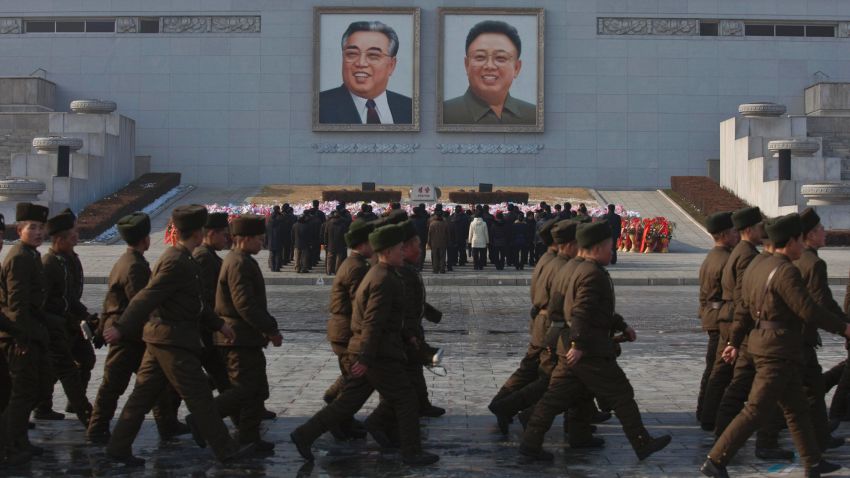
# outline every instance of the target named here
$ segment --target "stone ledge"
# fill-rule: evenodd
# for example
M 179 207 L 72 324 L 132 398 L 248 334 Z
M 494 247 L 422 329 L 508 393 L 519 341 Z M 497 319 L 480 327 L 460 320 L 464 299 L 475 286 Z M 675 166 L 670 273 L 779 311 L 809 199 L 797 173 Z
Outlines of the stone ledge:
M 786 108 L 784 105 L 767 102 L 754 102 L 739 105 L 738 110 L 739 113 L 748 118 L 771 117 L 777 117 L 785 114 Z
M 768 150 L 776 154 L 782 150 L 790 150 L 792 155 L 792 156 L 803 157 L 810 157 L 820 150 L 820 145 L 817 141 L 794 138 L 790 139 L 769 141 L 768 146 Z
M 94 99 L 85 99 L 81 100 L 75 100 L 70 103 L 70 108 L 73 112 L 81 114 L 106 114 L 114 112 L 117 108 L 117 104 L 113 101 Z

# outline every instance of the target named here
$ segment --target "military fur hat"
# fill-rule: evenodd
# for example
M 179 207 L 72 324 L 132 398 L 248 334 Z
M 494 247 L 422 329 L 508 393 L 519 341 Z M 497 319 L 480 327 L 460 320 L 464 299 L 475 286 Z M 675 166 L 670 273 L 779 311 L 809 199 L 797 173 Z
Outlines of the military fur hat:
M 47 225 L 48 233 L 50 236 L 72 229 L 75 225 L 76 217 L 70 209 L 66 208 L 66 209 L 49 219 L 48 218 Z
M 732 220 L 732 212 L 720 212 L 712 215 L 706 220 L 706 228 L 710 234 L 717 234 L 726 230 L 734 227 Z
M 403 230 L 403 240 L 406 241 L 416 236 L 417 236 L 417 231 L 411 220 L 407 220 L 399 224 Z
M 612 239 L 612 234 L 611 229 L 606 221 L 600 221 L 600 222 L 580 224 L 576 231 L 576 238 L 579 246 L 585 249 L 589 249 L 607 239 Z
M 349 248 L 353 248 L 360 244 L 369 241 L 369 235 L 374 229 L 374 224 L 358 219 L 351 223 L 347 232 L 345 233 L 344 238 L 346 243 Z
M 802 234 L 802 224 L 800 214 L 793 213 L 777 218 L 766 227 L 769 238 L 774 244 L 778 248 L 784 247 L 791 238 L 797 237 Z
M 29 221 L 34 221 L 43 223 L 47 222 L 49 211 L 47 207 L 27 202 L 17 203 L 16 210 L 16 222 Z
M 554 242 L 554 238 L 552 236 L 551 231 L 554 226 L 559 220 L 555 218 L 545 221 L 540 228 L 539 235 L 544 245 L 549 246 Z
M 394 210 L 387 216 L 386 221 L 387 224 L 398 224 L 402 223 L 408 219 L 408 214 L 402 210 L 398 209 Z
M 255 215 L 245 215 L 234 218 L 230 225 L 230 231 L 233 236 L 256 236 L 265 234 L 266 230 L 265 225 L 265 219 L 263 216 Z
M 146 214 L 142 212 L 136 212 L 129 215 L 122 217 L 117 223 L 116 227 L 120 235 L 124 241 L 131 245 L 136 244 L 150 234 L 151 228 L 151 224 L 150 217 Z
M 201 205 L 194 204 L 179 206 L 172 211 L 172 222 L 177 230 L 183 232 L 191 232 L 202 229 L 206 223 L 208 212 L 206 208 Z
M 554 225 L 551 231 L 552 236 L 555 244 L 565 244 L 574 241 L 576 238 L 576 231 L 578 224 L 577 222 L 570 220 L 561 220 Z
M 761 213 L 759 207 L 747 207 L 734 212 L 731 217 L 734 228 L 738 230 L 742 230 L 755 225 L 762 221 Z
M 404 232 L 400 225 L 391 224 L 376 229 L 371 233 L 369 235 L 369 241 L 374 251 L 379 252 L 394 246 L 403 242 Z
M 802 228 L 802 233 L 806 234 L 815 228 L 820 222 L 820 218 L 818 214 L 810 206 L 800 213 L 800 217 Z
M 227 213 L 223 212 L 214 212 L 207 215 L 206 221 L 203 228 L 210 229 L 216 229 L 227 228 L 229 225 L 228 221 L 229 217 Z

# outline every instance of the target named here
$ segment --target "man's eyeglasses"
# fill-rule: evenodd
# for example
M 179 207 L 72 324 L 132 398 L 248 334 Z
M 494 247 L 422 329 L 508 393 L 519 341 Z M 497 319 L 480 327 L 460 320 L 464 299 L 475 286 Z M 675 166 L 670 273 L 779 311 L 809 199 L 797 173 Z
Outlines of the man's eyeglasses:
M 511 55 L 504 53 L 497 53 L 492 54 L 476 53 L 469 57 L 470 63 L 476 66 L 480 66 L 485 65 L 490 58 L 495 65 L 500 67 L 508 65 L 513 59 Z
M 380 52 L 370 51 L 362 52 L 358 49 L 351 49 L 343 51 L 343 58 L 346 63 L 354 63 L 360 60 L 365 54 L 366 60 L 369 64 L 376 64 L 382 61 L 386 57 L 390 57 L 390 55 Z

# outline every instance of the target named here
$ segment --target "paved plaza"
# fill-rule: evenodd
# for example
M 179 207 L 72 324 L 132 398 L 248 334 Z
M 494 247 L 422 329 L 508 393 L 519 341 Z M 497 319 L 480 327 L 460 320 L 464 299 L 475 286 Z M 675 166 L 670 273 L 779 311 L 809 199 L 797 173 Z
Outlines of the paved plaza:
M 217 465 L 210 451 L 197 448 L 188 436 L 170 443 L 159 443 L 153 420 L 146 420 L 134 450 L 148 461 L 146 469 L 131 472 L 104 466 L 102 448 L 85 444 L 82 426 L 69 419 L 61 422 L 40 422 L 31 435 L 36 443 L 47 448 L 46 457 L 20 472 L 20 476 L 188 476 L 491 476 L 495 477 L 537 475 L 581 477 L 697 476 L 697 467 L 711 446 L 711 435 L 700 430 L 692 415 L 705 341 L 694 316 L 697 287 L 618 287 L 618 308 L 638 332 L 638 342 L 626 345 L 620 361 L 635 387 L 638 404 L 652 434 L 670 433 L 674 436 L 671 446 L 642 463 L 638 462 L 615 418 L 598 428 L 608 445 L 599 451 L 571 451 L 564 441 L 559 417 L 548 436 L 546 446 L 557 454 L 554 464 L 520 468 L 515 462 L 520 430 L 515 423 L 507 440 L 495 431 L 495 419 L 485 408 L 503 381 L 515 369 L 527 342 L 528 289 L 520 286 L 429 286 L 428 300 L 446 313 L 441 325 L 426 324 L 429 343 L 445 348 L 446 378 L 426 373 L 434 403 L 449 410 L 444 418 L 423 420 L 424 447 L 441 455 L 438 465 L 417 469 L 401 468 L 397 454 L 382 454 L 372 440 L 338 444 L 327 434 L 316 443 L 317 460 L 313 467 L 305 464 L 288 440 L 289 432 L 322 406 L 321 395 L 338 373 L 335 359 L 324 339 L 328 288 L 317 286 L 269 286 L 270 308 L 284 331 L 284 346 L 267 350 L 272 398 L 266 403 L 280 418 L 265 424 L 264 438 L 278 443 L 275 455 L 228 466 Z M 801 469 L 795 464 L 765 462 L 755 459 L 751 444 L 742 450 L 730 471 L 736 477 L 801 476 Z M 829 367 L 844 356 L 842 341 L 829 335 L 821 352 L 822 362 Z M 104 294 L 104 285 L 87 285 L 83 301 L 96 311 Z M 93 396 L 99 383 L 105 349 L 101 349 L 89 392 Z M 833 460 L 850 465 L 850 446 L 828 453 Z M 56 409 L 64 408 L 64 395 L 57 386 Z M 373 397 L 359 416 L 363 419 L 376 403 Z M 843 424 L 836 435 L 850 435 L 850 424 Z M 837 300 L 843 301 L 843 288 L 834 287 Z M 850 468 L 836 476 L 850 476 Z M 783 445 L 792 446 L 785 435 Z

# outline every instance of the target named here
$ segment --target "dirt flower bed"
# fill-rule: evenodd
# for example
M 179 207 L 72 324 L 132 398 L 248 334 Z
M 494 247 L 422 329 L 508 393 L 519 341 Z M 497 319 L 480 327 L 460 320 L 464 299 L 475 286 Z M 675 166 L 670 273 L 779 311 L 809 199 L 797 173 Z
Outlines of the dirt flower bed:
M 87 206 L 78 216 L 77 225 L 81 239 L 86 240 L 94 238 L 112 226 L 123 216 L 142 209 L 155 200 L 180 184 L 180 173 L 148 173 L 131 182 L 121 189 Z
M 701 176 L 671 176 L 671 189 L 703 216 L 707 217 L 719 212 L 736 210 L 748 206 L 745 202 L 707 177 Z

